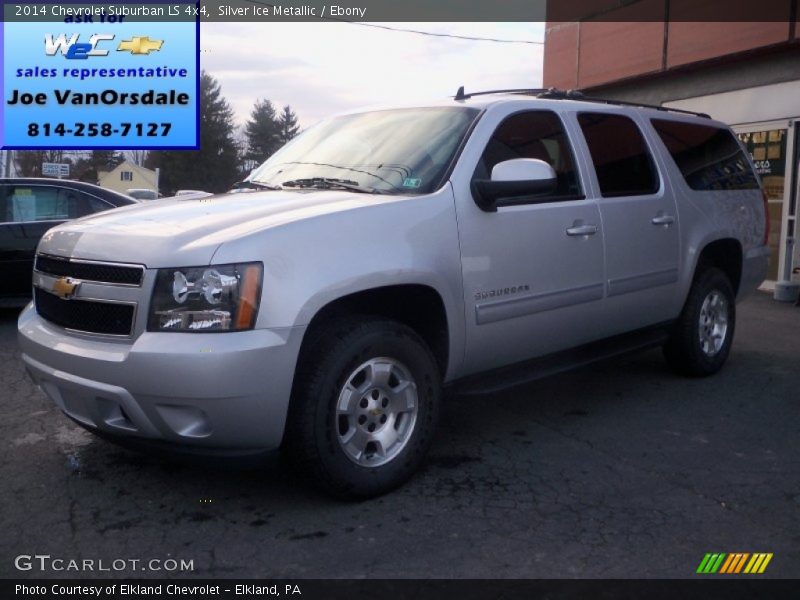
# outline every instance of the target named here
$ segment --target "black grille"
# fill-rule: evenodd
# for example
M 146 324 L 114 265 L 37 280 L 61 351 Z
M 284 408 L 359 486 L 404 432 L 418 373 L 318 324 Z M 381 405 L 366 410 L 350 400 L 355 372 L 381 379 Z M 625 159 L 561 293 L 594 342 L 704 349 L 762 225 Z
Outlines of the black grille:
M 37 312 L 45 319 L 65 328 L 94 333 L 120 335 L 129 335 L 131 332 L 134 313 L 133 305 L 77 300 L 61 300 L 56 296 L 37 288 L 35 288 L 35 303 Z
M 76 279 L 107 283 L 137 285 L 141 285 L 143 273 L 143 269 L 138 267 L 120 266 L 106 264 L 74 262 L 64 259 L 60 259 L 39 255 L 36 259 L 36 270 L 55 276 L 68 276 Z

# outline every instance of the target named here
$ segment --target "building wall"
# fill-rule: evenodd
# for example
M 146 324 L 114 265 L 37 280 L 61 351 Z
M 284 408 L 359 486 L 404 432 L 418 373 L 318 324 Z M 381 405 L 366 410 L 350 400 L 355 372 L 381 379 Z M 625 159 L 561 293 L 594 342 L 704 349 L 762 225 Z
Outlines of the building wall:
M 666 102 L 706 95 L 800 80 L 800 45 L 792 45 L 774 49 L 770 52 L 709 61 L 696 65 L 650 75 L 597 85 L 590 89 L 591 93 L 614 99 L 660 105 Z
M 728 0 L 640 0 L 621 6 L 618 0 L 588 0 L 580 4 L 585 13 L 568 22 L 550 21 L 546 27 L 543 86 L 566 89 L 599 87 L 645 77 L 652 77 L 686 69 L 708 61 L 729 61 L 740 55 L 746 59 L 760 53 L 772 53 L 779 49 L 800 49 L 798 37 L 797 0 L 761 0 L 751 3 L 732 3 Z M 697 22 L 703 18 L 712 19 L 714 15 L 726 14 L 741 4 L 754 15 L 764 14 L 775 20 L 767 22 L 750 21 L 734 22 Z
M 146 189 L 155 190 L 156 186 L 155 179 L 155 172 L 125 161 L 108 173 L 102 173 L 99 175 L 98 184 L 102 187 L 122 193 L 126 193 L 128 189 Z M 131 173 L 131 179 L 123 179 L 122 173 Z

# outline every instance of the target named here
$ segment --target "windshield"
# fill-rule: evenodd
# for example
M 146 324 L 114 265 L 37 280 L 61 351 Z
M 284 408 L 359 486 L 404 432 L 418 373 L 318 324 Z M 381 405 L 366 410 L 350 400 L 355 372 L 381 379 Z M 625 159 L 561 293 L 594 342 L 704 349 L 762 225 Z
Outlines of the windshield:
M 353 186 L 382 193 L 415 194 L 429 193 L 438 187 L 454 155 L 479 111 L 473 108 L 457 107 L 439 107 L 389 110 L 347 115 L 324 121 L 303 133 L 271 157 L 251 174 L 247 180 L 271 186 L 300 187 L 324 187 L 330 189 L 346 189 Z

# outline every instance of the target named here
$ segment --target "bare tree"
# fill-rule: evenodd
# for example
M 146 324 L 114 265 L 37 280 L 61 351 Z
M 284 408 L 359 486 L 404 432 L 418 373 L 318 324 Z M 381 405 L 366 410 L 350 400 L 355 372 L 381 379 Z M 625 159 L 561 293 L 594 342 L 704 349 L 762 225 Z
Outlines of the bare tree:
M 144 166 L 148 156 L 148 150 L 128 150 L 124 152 L 126 159 L 130 161 L 138 166 Z

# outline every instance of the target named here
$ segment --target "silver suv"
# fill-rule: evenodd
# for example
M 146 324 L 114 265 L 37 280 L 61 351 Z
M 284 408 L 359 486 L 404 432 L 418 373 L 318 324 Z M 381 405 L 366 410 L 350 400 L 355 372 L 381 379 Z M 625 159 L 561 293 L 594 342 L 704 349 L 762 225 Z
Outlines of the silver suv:
M 417 469 L 431 443 L 444 389 L 491 391 L 624 351 L 660 345 L 673 369 L 693 377 L 713 374 L 725 363 L 734 335 L 735 303 L 763 281 L 768 261 L 765 201 L 749 158 L 727 126 L 702 115 L 612 103 L 554 91 L 466 94 L 461 89 L 453 99 L 424 106 L 386 108 L 337 116 L 312 127 L 261 165 L 233 194 L 133 205 L 50 229 L 39 244 L 33 277 L 34 301 L 19 317 L 19 340 L 28 371 L 49 397 L 74 421 L 108 438 L 195 452 L 248 455 L 280 447 L 318 484 L 339 496 L 362 497 L 380 494 L 402 483 Z

